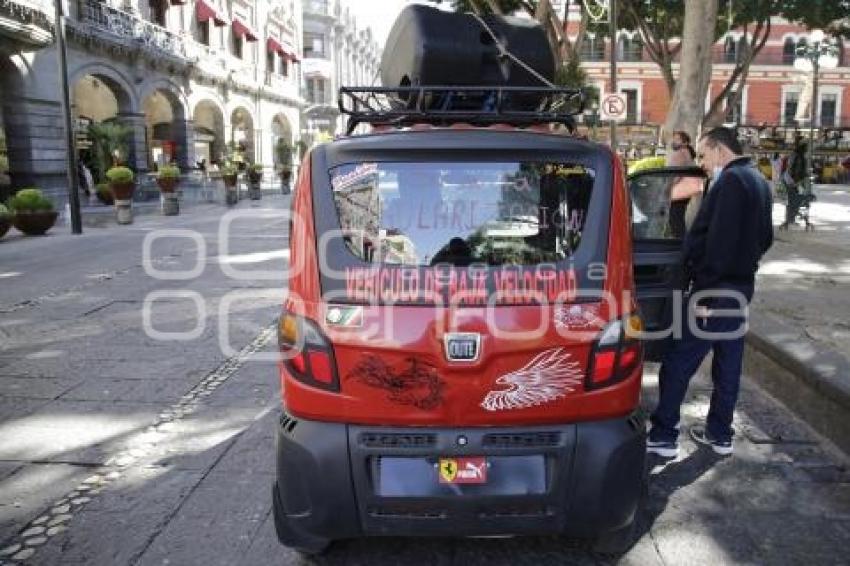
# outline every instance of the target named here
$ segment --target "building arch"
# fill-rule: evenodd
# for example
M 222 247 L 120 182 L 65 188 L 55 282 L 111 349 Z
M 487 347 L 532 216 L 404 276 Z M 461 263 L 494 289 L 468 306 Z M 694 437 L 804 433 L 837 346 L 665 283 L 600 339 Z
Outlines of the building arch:
M 229 143 L 235 160 L 254 163 L 255 159 L 255 115 L 246 107 L 238 105 L 230 113 Z
M 146 90 L 146 94 L 142 100 L 142 109 L 144 116 L 145 134 L 147 153 L 147 163 L 149 167 L 157 167 L 173 162 L 185 168 L 190 167 L 190 150 L 188 146 L 193 137 L 189 131 L 185 105 L 179 94 L 168 88 L 158 88 L 154 86 Z
M 168 79 L 161 78 L 149 82 L 145 82 L 140 89 L 140 99 L 144 100 L 152 94 L 158 91 L 166 94 L 173 106 L 180 106 L 179 114 L 184 117 L 188 117 L 190 108 L 188 100 L 181 87 Z
M 225 100 L 216 90 L 207 88 L 195 88 L 192 91 L 188 99 L 189 106 L 193 116 L 197 109 L 198 105 L 204 102 L 210 103 L 215 105 L 217 109 L 221 114 L 226 116 L 228 112 L 227 107 L 227 103 Z
M 139 171 L 144 163 L 145 148 L 144 143 L 144 128 L 137 114 L 137 104 L 136 93 L 120 73 L 109 67 L 95 64 L 83 67 L 74 74 L 71 84 L 71 108 L 77 139 L 78 157 L 92 172 L 96 182 L 103 181 L 107 170 L 117 161 L 126 164 Z M 105 125 L 115 121 L 130 129 L 126 136 L 119 136 L 117 128 Z
M 10 131 L 6 132 L 6 115 L 12 113 L 13 109 L 9 106 L 11 95 L 16 92 L 20 92 L 21 88 L 20 82 L 21 74 L 18 65 L 10 58 L 0 55 L 0 202 L 5 202 L 11 193 L 13 168 L 16 160 L 9 160 L 9 142 L 15 134 L 14 128 L 10 126 Z
M 226 157 L 225 116 L 221 105 L 215 99 L 206 98 L 198 101 L 194 106 L 192 115 L 195 155 L 196 160 L 210 164 L 214 161 L 220 164 Z
M 280 147 L 285 146 L 290 148 L 290 154 L 293 150 L 294 145 L 293 128 L 291 122 L 284 112 L 279 112 L 272 118 L 270 130 L 271 134 L 271 140 L 273 151 L 273 164 L 276 168 L 280 164 L 281 160 L 285 158 Z
M 108 86 L 114 93 L 118 102 L 120 114 L 129 114 L 137 112 L 139 105 L 139 99 L 136 90 L 133 88 L 132 83 L 124 74 L 112 67 L 99 63 L 90 63 L 80 67 L 71 73 L 70 84 L 75 86 L 80 80 L 87 76 L 92 76 L 98 79 Z

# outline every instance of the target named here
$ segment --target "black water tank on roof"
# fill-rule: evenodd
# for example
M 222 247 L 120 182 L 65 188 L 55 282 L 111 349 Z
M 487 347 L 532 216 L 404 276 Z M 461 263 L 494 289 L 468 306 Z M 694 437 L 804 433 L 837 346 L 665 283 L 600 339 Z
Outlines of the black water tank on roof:
M 430 86 L 545 86 L 540 80 L 508 58 L 499 58 L 499 50 L 485 27 L 471 15 L 443 11 L 423 5 L 410 5 L 400 13 L 387 39 L 381 63 L 381 77 L 383 86 L 388 87 L 425 85 Z M 554 79 L 555 62 L 545 33 L 537 21 L 512 17 L 484 16 L 484 20 L 506 49 L 549 81 Z

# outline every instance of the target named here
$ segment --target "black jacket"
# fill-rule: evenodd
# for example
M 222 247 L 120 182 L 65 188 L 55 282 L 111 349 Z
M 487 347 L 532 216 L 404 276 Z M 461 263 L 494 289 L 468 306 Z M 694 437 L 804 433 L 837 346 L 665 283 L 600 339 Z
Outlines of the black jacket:
M 773 243 L 772 204 L 771 191 L 763 177 L 751 164 L 749 158 L 739 158 L 728 164 L 708 192 L 684 242 L 684 260 L 686 273 L 694 291 L 714 289 L 736 289 L 745 293 L 748 299 L 752 298 L 755 274 L 758 268 L 758 262 Z

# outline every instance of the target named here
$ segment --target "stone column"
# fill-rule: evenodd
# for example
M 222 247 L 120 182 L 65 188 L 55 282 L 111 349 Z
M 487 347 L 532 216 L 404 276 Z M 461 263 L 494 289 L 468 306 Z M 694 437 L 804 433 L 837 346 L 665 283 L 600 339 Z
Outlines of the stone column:
M 4 104 L 3 113 L 11 181 L 14 188 L 33 186 L 40 188 L 55 201 L 57 210 L 63 210 L 68 200 L 67 161 L 67 151 L 65 145 L 64 124 L 59 103 L 54 101 L 17 98 L 9 97 Z
M 184 120 L 176 119 L 173 123 L 173 134 L 176 145 L 176 161 L 181 168 L 194 168 L 196 160 L 194 142 L 194 124 L 193 120 Z
M 139 174 L 147 172 L 149 168 L 148 161 L 148 147 L 146 134 L 145 115 L 142 113 L 122 112 L 118 117 L 121 122 L 132 128 L 133 133 L 130 142 L 129 154 L 127 160 L 129 167 Z

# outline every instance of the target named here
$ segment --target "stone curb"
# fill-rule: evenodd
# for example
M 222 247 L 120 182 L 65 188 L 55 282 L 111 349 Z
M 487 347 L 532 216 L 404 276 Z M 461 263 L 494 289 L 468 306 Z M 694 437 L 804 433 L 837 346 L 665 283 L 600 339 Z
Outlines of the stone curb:
M 771 315 L 751 312 L 746 343 L 749 348 L 762 356 L 772 367 L 767 367 L 762 363 L 759 371 L 749 372 L 759 383 L 819 432 L 850 454 L 850 359 L 833 350 L 810 339 L 797 329 Z

